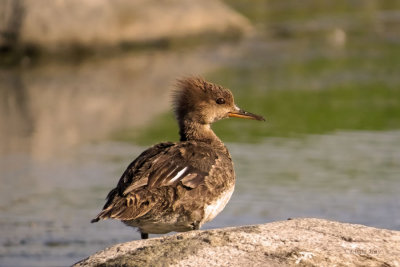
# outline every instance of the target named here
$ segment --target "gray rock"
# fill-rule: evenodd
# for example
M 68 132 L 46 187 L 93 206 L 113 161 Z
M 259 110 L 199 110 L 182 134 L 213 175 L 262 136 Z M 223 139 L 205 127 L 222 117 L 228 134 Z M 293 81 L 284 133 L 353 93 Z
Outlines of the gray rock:
M 249 31 L 251 27 L 248 20 L 218 0 L 204 0 L 200 1 L 188 0 L 92 0 L 88 1 L 72 0 L 60 0 L 56 1 L 42 0 L 0 0 L 0 47 L 11 44 L 28 45 L 53 50 L 57 50 L 71 46 L 84 47 L 110 47 L 127 43 L 135 43 L 152 42 L 167 39 L 200 35 L 205 33 L 222 34 L 240 34 Z
M 236 227 L 202 231 L 194 231 L 163 237 L 129 242 L 113 246 L 97 253 L 75 264 L 74 266 L 167 266 L 262 266 L 400 266 L 400 232 L 374 228 L 361 225 L 342 223 L 318 219 L 294 219 L 290 220 L 251 226 Z

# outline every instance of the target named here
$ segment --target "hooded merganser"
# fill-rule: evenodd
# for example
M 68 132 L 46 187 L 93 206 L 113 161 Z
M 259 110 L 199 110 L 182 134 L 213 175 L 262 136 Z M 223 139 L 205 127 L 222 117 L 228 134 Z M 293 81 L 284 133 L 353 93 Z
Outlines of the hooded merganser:
M 108 218 L 119 219 L 127 225 L 139 228 L 142 239 L 148 238 L 148 233 L 161 234 L 173 231 L 181 232 L 198 229 L 205 223 L 213 219 L 225 207 L 233 192 L 235 184 L 235 176 L 232 159 L 226 147 L 209 126 L 214 122 L 224 118 L 231 117 L 260 120 L 265 120 L 262 116 L 257 115 L 241 110 L 235 105 L 232 93 L 226 88 L 206 81 L 201 78 L 193 77 L 178 81 L 178 87 L 174 94 L 174 109 L 179 125 L 180 142 L 166 142 L 155 145 L 146 150 L 133 161 L 124 172 L 116 187 L 109 192 L 103 209 L 91 223 Z

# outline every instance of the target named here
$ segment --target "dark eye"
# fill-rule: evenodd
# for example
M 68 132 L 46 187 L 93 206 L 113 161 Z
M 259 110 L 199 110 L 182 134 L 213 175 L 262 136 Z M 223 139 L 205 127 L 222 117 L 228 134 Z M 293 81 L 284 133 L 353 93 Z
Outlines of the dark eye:
M 225 104 L 225 99 L 223 98 L 218 98 L 216 101 L 217 104 Z

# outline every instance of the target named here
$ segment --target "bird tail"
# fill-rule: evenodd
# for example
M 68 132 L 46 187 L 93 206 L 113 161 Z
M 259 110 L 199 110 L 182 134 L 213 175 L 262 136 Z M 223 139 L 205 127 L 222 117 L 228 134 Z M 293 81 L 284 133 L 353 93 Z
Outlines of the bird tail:
M 101 218 L 97 217 L 93 219 L 92 218 L 91 223 L 95 223 L 99 221 L 100 219 Z
M 95 218 L 91 220 L 91 223 L 95 223 L 102 219 L 105 219 L 110 218 L 111 212 L 110 214 L 111 205 L 112 207 L 112 202 L 117 194 L 118 196 L 118 192 L 117 188 L 113 188 L 109 193 L 106 198 L 107 199 L 106 203 L 103 208 L 103 209 Z
M 112 198 L 112 201 L 108 200 L 102 211 L 93 219 L 92 218 L 91 223 L 95 223 L 102 219 L 107 219 L 109 218 L 123 220 L 132 220 L 142 216 L 150 211 L 155 204 L 154 201 L 148 201 L 146 196 L 140 196 L 148 192 L 139 192 L 139 194 L 131 195 L 128 197 L 122 197 Z
M 91 220 L 91 223 L 95 223 L 101 220 L 102 219 L 107 219 L 111 217 L 111 209 L 109 206 L 109 208 L 102 210 L 95 218 Z

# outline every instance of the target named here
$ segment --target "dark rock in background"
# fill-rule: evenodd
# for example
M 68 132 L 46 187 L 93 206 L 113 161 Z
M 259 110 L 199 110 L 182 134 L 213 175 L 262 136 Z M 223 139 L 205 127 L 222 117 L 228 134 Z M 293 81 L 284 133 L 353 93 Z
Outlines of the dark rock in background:
M 26 46 L 53 52 L 70 48 L 103 47 L 112 47 L 127 44 L 159 42 L 165 40 L 205 34 L 228 35 L 241 35 L 251 30 L 250 22 L 221 2 L 214 0 L 195 1 L 191 0 L 119 0 L 111 1 L 107 0 L 85 1 L 74 0 L 64 1 L 32 0 L 0 0 L 0 47 L 4 48 L 14 46 Z

